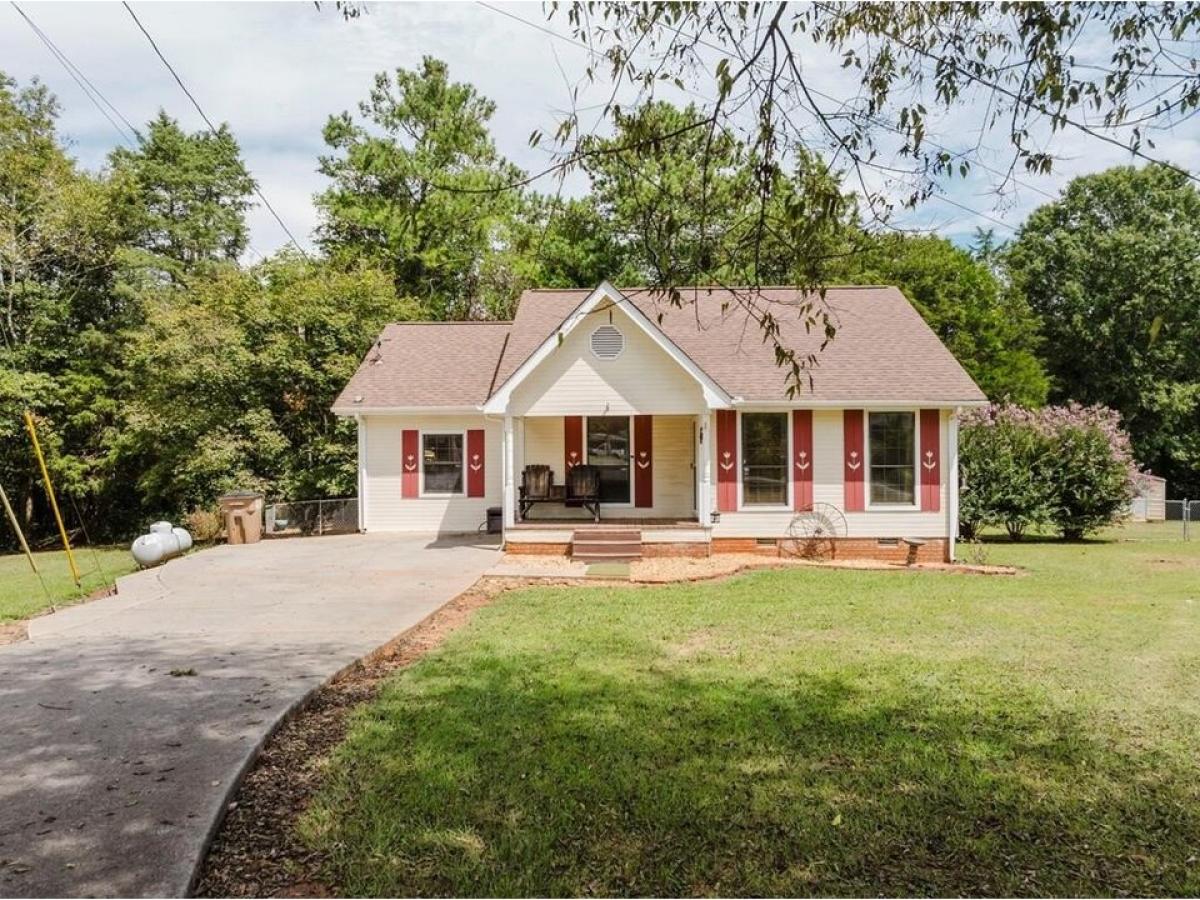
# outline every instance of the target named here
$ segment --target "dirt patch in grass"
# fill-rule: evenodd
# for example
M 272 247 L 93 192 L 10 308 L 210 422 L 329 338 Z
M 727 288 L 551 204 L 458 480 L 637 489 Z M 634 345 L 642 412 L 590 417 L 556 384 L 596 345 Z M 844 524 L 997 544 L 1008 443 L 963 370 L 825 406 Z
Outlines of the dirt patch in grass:
M 0 623 L 0 646 L 19 642 L 27 639 L 28 635 L 27 625 L 23 620 L 18 622 Z
M 9 622 L 0 622 L 0 646 L 20 642 L 28 639 L 28 619 Z M 109 585 L 93 591 L 83 598 L 68 605 L 75 605 L 90 602 L 104 597 L 111 596 L 117 593 L 115 585 Z M 56 612 L 60 607 L 52 606 L 38 612 L 28 618 L 36 618 Z
M 324 858 L 303 843 L 294 826 L 321 784 L 329 755 L 345 738 L 352 710 L 375 697 L 387 675 L 416 661 L 469 620 L 474 611 L 494 601 L 502 592 L 529 584 L 515 579 L 485 579 L 323 687 L 271 737 L 230 804 L 206 859 L 192 895 L 204 897 L 330 897 L 338 894 L 320 880 Z

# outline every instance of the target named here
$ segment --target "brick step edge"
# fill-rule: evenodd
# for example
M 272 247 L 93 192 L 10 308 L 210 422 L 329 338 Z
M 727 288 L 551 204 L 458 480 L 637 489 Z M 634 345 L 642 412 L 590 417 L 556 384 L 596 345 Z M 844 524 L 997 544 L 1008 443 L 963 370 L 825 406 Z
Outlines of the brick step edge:
M 572 534 L 572 542 L 603 543 L 611 542 L 616 543 L 640 543 L 642 539 L 641 531 L 577 531 Z
M 574 541 L 571 547 L 572 553 L 576 555 L 590 551 L 601 552 L 613 552 L 620 551 L 642 553 L 642 542 L 604 542 Z

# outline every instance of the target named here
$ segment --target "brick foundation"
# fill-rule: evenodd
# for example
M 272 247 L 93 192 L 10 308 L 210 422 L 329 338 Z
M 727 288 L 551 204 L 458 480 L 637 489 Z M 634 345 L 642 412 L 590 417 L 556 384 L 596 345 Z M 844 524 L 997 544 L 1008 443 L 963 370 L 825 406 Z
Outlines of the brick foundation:
M 790 541 L 774 540 L 770 543 L 760 543 L 756 538 L 712 538 L 711 543 L 699 542 L 642 542 L 642 557 L 684 557 L 701 558 L 721 553 L 758 554 L 768 557 L 803 555 Z M 910 549 L 902 540 L 894 544 L 882 543 L 878 538 L 837 538 L 820 542 L 812 554 L 815 558 L 843 560 L 869 560 L 881 562 L 905 563 Z M 570 554 L 571 541 L 553 542 L 511 542 L 506 542 L 505 551 L 512 554 L 551 556 L 566 556 Z M 948 542 L 940 538 L 930 538 L 917 550 L 916 559 L 920 562 L 947 562 Z
M 710 556 L 710 544 L 705 541 L 682 541 L 678 542 L 642 542 L 642 554 L 644 558 L 661 557 L 678 557 L 705 558 Z
M 869 560 L 882 562 L 905 563 L 910 549 L 902 540 L 894 544 L 881 542 L 878 538 L 837 538 L 818 542 L 813 548 L 812 555 L 816 558 L 847 560 Z M 712 538 L 712 553 L 754 553 L 773 557 L 783 555 L 804 555 L 802 548 L 796 548 L 791 541 L 776 541 L 770 544 L 760 544 L 756 538 Z M 921 562 L 948 562 L 948 545 L 945 539 L 929 537 L 916 553 L 916 561 Z M 781 549 L 781 544 L 785 545 L 786 549 Z
M 568 555 L 570 547 L 570 542 L 511 542 L 506 542 L 504 549 L 507 553 L 516 554 L 551 556 L 559 555 L 564 556 Z

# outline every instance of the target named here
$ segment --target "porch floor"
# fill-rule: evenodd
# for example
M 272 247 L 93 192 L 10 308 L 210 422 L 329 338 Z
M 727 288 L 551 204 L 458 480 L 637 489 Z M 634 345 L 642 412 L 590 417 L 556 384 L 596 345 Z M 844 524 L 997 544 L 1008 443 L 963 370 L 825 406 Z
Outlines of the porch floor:
M 507 530 L 534 530 L 538 531 L 551 530 L 573 531 L 580 530 L 627 530 L 634 528 L 644 531 L 648 530 L 703 529 L 698 519 L 618 517 L 620 518 L 604 518 L 598 523 L 588 519 L 564 519 L 524 520 L 508 527 Z

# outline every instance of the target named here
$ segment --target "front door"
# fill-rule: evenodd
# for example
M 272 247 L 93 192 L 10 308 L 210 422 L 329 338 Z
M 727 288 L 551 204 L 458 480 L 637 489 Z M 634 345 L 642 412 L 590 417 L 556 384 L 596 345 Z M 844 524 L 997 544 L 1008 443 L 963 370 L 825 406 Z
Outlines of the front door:
M 589 416 L 586 420 L 586 451 L 588 464 L 598 468 L 600 476 L 600 503 L 628 504 L 630 500 L 630 471 L 631 421 L 628 416 Z

